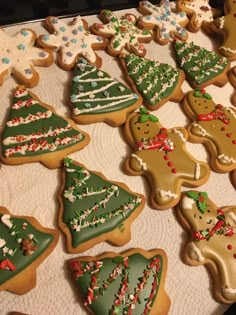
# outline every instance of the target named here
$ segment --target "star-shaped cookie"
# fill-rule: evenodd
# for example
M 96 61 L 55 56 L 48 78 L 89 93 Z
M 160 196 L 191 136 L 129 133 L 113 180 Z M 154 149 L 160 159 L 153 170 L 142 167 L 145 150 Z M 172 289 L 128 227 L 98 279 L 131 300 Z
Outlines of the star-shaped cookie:
M 104 24 L 94 23 L 91 27 L 91 31 L 96 34 L 104 36 L 106 38 L 110 39 L 107 49 L 108 53 L 114 56 L 118 56 L 125 49 L 139 56 L 145 56 L 146 52 L 145 48 L 143 43 L 149 43 L 152 39 L 152 35 L 149 31 L 145 30 L 141 30 L 136 27 L 136 23 L 137 19 L 133 14 L 125 14 L 123 17 L 119 18 L 112 12 L 109 10 L 102 10 L 99 16 Z
M 37 85 L 39 81 L 39 75 L 34 68 L 34 66 L 50 66 L 53 61 L 53 57 L 52 53 L 48 50 L 35 47 L 34 46 L 37 36 L 35 32 L 29 29 L 22 29 L 12 37 L 7 34 L 3 29 L 0 29 L 0 87 L 4 83 L 7 78 L 12 74 L 23 84 L 28 87 L 33 87 Z
M 88 25 L 86 21 L 79 16 L 73 18 L 70 22 L 66 23 L 61 19 L 52 16 L 48 16 L 45 21 L 45 28 L 52 34 L 40 35 L 38 39 L 38 44 L 43 47 L 47 47 L 54 50 L 59 52 L 58 63 L 59 67 L 65 70 L 71 70 L 74 66 L 78 58 L 79 57 L 83 57 L 91 63 L 96 65 L 97 67 L 101 66 L 102 62 L 101 58 L 95 53 L 95 50 L 105 49 L 106 45 L 105 39 L 100 36 L 95 35 L 91 34 L 88 30 Z
M 161 0 L 159 5 L 154 5 L 148 1 L 140 1 L 138 11 L 145 16 L 140 16 L 137 22 L 138 27 L 148 30 L 156 30 L 155 41 L 161 45 L 165 45 L 173 38 L 185 41 L 188 37 L 188 33 L 184 27 L 188 24 L 188 19 L 185 12 L 175 12 L 169 0 Z

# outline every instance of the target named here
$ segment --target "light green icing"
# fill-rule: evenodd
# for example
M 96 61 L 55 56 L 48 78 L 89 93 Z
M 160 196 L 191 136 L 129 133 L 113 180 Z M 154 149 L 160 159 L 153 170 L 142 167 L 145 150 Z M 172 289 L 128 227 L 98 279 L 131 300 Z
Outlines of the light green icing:
M 72 237 L 72 245 L 74 248 L 85 242 L 94 238 L 99 235 L 113 230 L 119 227 L 121 223 L 123 223 L 141 204 L 141 198 L 133 194 L 129 193 L 118 185 L 113 184 L 94 173 L 76 164 L 75 165 L 71 159 L 65 159 L 66 171 L 66 179 L 62 197 L 63 199 L 64 210 L 63 215 L 63 222 L 67 224 Z
M 13 105 L 10 111 L 2 136 L 2 148 L 3 156 L 8 157 L 33 156 L 56 151 L 62 150 L 83 141 L 85 139 L 85 135 L 72 127 L 68 122 L 61 117 L 58 116 L 51 111 L 39 104 L 38 101 L 32 99 L 31 95 L 25 90 L 22 91 L 22 95 L 19 89 L 14 96 Z M 22 119 L 30 119 L 30 117 L 34 117 L 31 122 L 25 123 Z M 48 117 L 34 120 L 39 115 L 45 115 Z M 33 100 L 33 105 L 26 105 L 27 100 Z M 23 121 L 17 123 L 20 119 Z M 24 139 L 25 136 L 29 138 Z
M 198 85 L 208 81 L 222 73 L 226 67 L 228 63 L 226 58 L 218 55 L 213 51 L 208 51 L 207 49 L 194 44 L 193 42 L 189 43 L 180 41 L 177 41 L 174 46 L 176 51 L 177 61 L 179 65 L 186 73 L 190 80 L 194 81 Z
M 70 265 L 77 284 L 80 289 L 84 302 L 96 315 L 112 314 L 110 315 L 119 314 L 148 315 L 157 296 L 161 280 L 163 261 L 162 255 L 157 255 L 150 259 L 146 258 L 138 253 L 136 253 L 127 257 L 123 258 L 119 256 L 114 258 L 105 258 L 96 262 L 94 261 L 90 263 L 82 261 L 72 260 Z M 96 288 L 93 287 L 93 283 L 92 276 L 97 278 Z
M 3 223 L 2 220 L 3 215 L 0 213 L 0 244 L 2 245 L 5 240 L 5 245 L 0 247 L 0 267 L 3 260 L 8 259 L 14 265 L 16 269 L 12 271 L 8 269 L 0 269 L 0 285 L 4 283 L 22 271 L 27 267 L 45 251 L 53 240 L 53 235 L 49 234 L 38 231 L 35 227 L 26 220 L 25 219 L 17 218 L 10 216 L 10 220 L 12 227 L 10 228 Z M 34 236 L 33 241 L 37 248 L 33 253 L 29 255 L 25 255 L 22 249 L 22 244 L 21 239 L 28 238 L 31 234 Z M 10 252 L 5 253 L 8 247 Z M 9 254 L 12 249 L 13 255 Z M 27 227 L 23 228 L 24 224 Z
M 129 88 L 122 83 L 112 78 L 105 72 L 88 63 L 84 58 L 80 58 L 75 69 L 74 79 L 73 80 L 71 90 L 71 102 L 74 109 L 74 115 L 94 115 L 115 112 L 133 105 L 137 102 L 137 95 L 132 92 Z
M 133 54 L 122 57 L 125 61 L 129 77 L 133 80 L 136 87 L 147 103 L 153 106 L 157 104 L 166 98 L 170 96 L 173 92 L 178 83 L 180 74 L 179 70 L 172 68 L 169 64 L 160 63 L 157 61 L 152 61 L 145 58 L 141 58 Z

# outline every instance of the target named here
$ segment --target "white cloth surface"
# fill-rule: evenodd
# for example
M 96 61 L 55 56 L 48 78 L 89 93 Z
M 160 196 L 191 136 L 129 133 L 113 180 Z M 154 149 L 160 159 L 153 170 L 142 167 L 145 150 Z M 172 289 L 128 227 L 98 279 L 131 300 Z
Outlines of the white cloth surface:
M 131 226 L 132 232 L 132 240 L 123 247 L 114 247 L 104 242 L 99 244 L 80 255 L 97 255 L 105 251 L 114 251 L 118 252 L 135 247 L 140 247 L 147 250 L 155 248 L 163 248 L 168 256 L 168 269 L 165 286 L 171 300 L 170 315 L 221 315 L 230 306 L 220 304 L 215 301 L 212 294 L 213 280 L 205 266 L 192 267 L 185 265 L 181 259 L 182 250 L 188 236 L 177 220 L 174 209 L 170 209 L 163 211 L 154 210 L 149 207 L 147 202 L 143 211 Z M 71 258 L 79 255 L 72 255 L 66 252 L 64 235 L 62 233 L 57 246 L 51 254 L 37 269 L 37 284 L 35 288 L 25 295 L 20 296 L 7 292 L 0 292 L 0 314 L 4 315 L 13 310 L 24 312 L 31 315 L 59 315 L 70 314 L 83 315 L 87 314 L 79 302 L 78 293 L 74 285 L 67 267 L 67 261 Z M 57 198 L 61 182 L 61 169 L 50 170 L 38 163 L 33 163 L 17 166 L 0 165 L 0 205 L 6 207 L 12 214 L 35 216 L 43 226 L 57 228 L 57 221 L 59 206 Z M 128 176 L 122 171 L 122 164 L 130 152 L 130 148 L 124 139 L 121 127 L 115 128 L 103 123 L 97 123 L 79 127 L 91 135 L 91 142 L 87 147 L 80 151 L 70 155 L 70 157 L 85 165 L 89 169 L 101 172 L 109 179 L 126 183 L 132 190 L 144 194 L 148 201 L 149 187 L 145 178 Z M 40 77 L 40 84 L 31 90 L 43 101 L 53 106 L 58 113 L 67 116 L 71 114 L 68 104 L 70 85 L 73 74 L 59 69 L 55 62 L 50 68 L 37 67 Z M 229 180 L 229 174 L 218 174 L 212 171 L 208 182 L 198 189 L 207 192 L 211 199 L 219 206 L 236 204 L 236 197 L 235 190 Z M 189 121 L 182 111 L 180 104 L 168 102 L 159 109 L 153 112 L 165 127 L 182 126 L 186 127 Z M 4 122 L 12 102 L 12 94 L 18 83 L 12 76 L 0 88 L 0 131 L 4 126 Z M 175 66 L 175 61 L 170 51 L 170 45 L 162 46 L 153 42 L 145 45 L 147 52 L 146 57 Z M 108 72 L 113 77 L 124 82 L 124 77 L 117 60 L 103 51 L 96 51 L 103 61 L 101 69 Z M 213 95 L 216 102 L 231 106 L 230 97 L 235 89 L 228 83 L 222 88 L 211 86 L 206 90 Z M 213 41 L 200 32 L 195 34 L 189 34 L 189 39 L 195 43 L 210 49 L 214 46 Z M 206 162 L 208 158 L 207 152 L 202 145 L 187 143 L 187 147 L 193 156 Z M 40 21 L 23 25 L 36 31 L 38 35 L 47 33 Z M 4 28 L 9 35 L 13 35 L 22 28 L 22 24 Z M 89 25 L 101 21 L 95 16 L 85 17 Z M 183 85 L 184 93 L 191 89 L 186 80 Z M 136 8 L 128 11 L 138 15 Z M 125 11 L 118 11 L 117 15 L 122 15 Z

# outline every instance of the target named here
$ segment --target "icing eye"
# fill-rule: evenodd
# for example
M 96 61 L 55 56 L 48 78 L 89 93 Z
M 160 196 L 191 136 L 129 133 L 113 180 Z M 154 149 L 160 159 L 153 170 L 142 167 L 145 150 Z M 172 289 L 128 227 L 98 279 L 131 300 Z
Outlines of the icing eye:
M 207 210 L 208 213 L 210 213 L 210 210 Z
M 149 125 L 150 124 L 146 124 L 147 128 Z
M 199 219 L 202 219 L 202 216 L 199 216 Z
M 140 127 L 137 127 L 138 130 L 140 130 Z

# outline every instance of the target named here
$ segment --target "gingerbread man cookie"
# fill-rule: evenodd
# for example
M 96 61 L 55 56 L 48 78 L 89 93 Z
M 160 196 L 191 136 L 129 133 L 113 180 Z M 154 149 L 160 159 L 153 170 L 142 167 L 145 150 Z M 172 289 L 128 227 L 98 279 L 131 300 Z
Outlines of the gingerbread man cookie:
M 190 139 L 192 142 L 205 144 L 209 151 L 210 155 L 210 165 L 213 170 L 220 173 L 226 173 L 236 169 L 236 112 L 235 108 L 225 107 L 221 104 L 217 104 L 213 101 L 212 96 L 203 89 L 196 89 L 187 93 L 183 101 L 183 107 L 187 115 L 193 122 L 188 128 Z
M 45 27 L 51 34 L 44 35 L 40 35 L 37 41 L 40 46 L 49 48 L 59 52 L 58 60 L 58 64 L 62 69 L 67 70 L 71 70 L 74 66 L 79 56 L 86 58 L 89 62 L 94 64 L 98 67 L 101 67 L 102 61 L 100 57 L 95 53 L 95 50 L 105 49 L 106 43 L 104 39 L 100 36 L 96 36 L 92 34 L 88 31 L 88 25 L 86 21 L 79 16 L 74 18 L 69 22 L 65 24 L 62 20 L 52 16 L 48 16 L 45 21 Z
M 174 38 L 185 41 L 188 37 L 188 34 L 185 28 L 184 28 L 188 22 L 188 19 L 185 12 L 175 12 L 169 0 L 161 0 L 158 5 L 152 5 L 149 1 L 140 1 L 138 10 L 145 16 L 139 17 L 137 24 L 140 28 L 148 30 L 156 30 L 156 34 L 155 38 L 156 42 L 162 45 L 165 45 Z
M 215 35 L 215 33 L 220 34 L 223 38 L 223 42 L 219 48 L 219 52 L 230 60 L 235 60 L 236 58 L 236 35 L 235 31 L 236 25 L 236 1 L 234 0 L 225 0 L 224 5 L 224 15 L 218 18 L 217 18 L 212 22 L 204 22 L 203 25 L 204 30 L 210 35 Z
M 36 86 L 39 82 L 39 74 L 35 70 L 34 66 L 50 66 L 53 62 L 53 56 L 52 52 L 46 49 L 41 49 L 34 46 L 37 36 L 35 32 L 29 29 L 21 29 L 16 35 L 12 37 L 8 36 L 4 30 L 0 28 L 0 87 L 4 83 L 7 78 L 12 74 L 23 84 L 27 87 L 32 87 Z
M 167 256 L 163 249 L 155 249 L 148 251 L 139 248 L 135 248 L 128 251 L 121 253 L 108 252 L 98 256 L 87 256 L 74 258 L 69 261 L 69 265 L 75 282 L 80 290 L 82 300 L 84 305 L 92 315 L 103 315 L 107 314 L 118 315 L 124 314 L 141 315 L 167 315 L 171 304 L 170 300 L 165 290 L 164 286 L 167 269 Z
M 236 190 L 236 168 L 235 170 L 231 172 L 231 179 L 232 183 Z
M 183 192 L 177 208 L 177 214 L 183 226 L 190 234 L 190 238 L 183 252 L 183 258 L 186 263 L 194 266 L 203 264 L 208 266 L 212 273 L 215 284 L 214 291 L 215 298 L 222 303 L 232 303 L 236 301 L 236 280 L 235 276 L 236 252 L 236 205 L 218 208 L 208 196 L 206 192 L 191 191 Z
M 101 35 L 110 40 L 107 48 L 107 52 L 113 56 L 118 56 L 125 49 L 139 56 L 143 56 L 147 53 L 143 43 L 149 43 L 152 39 L 152 35 L 149 31 L 145 30 L 141 30 L 136 27 L 136 23 L 137 19 L 134 14 L 125 14 L 122 18 L 118 18 L 112 11 L 108 10 L 102 10 L 99 16 L 104 24 L 94 23 L 91 27 L 91 32 L 92 32 L 98 35 Z
M 128 143 L 131 145 L 134 151 L 126 161 L 124 166 L 126 171 L 129 175 L 144 175 L 148 180 L 151 186 L 150 203 L 152 208 L 163 210 L 175 206 L 179 201 L 181 190 L 181 186 L 199 186 L 203 184 L 207 181 L 209 174 L 209 168 L 206 164 L 195 159 L 188 153 L 185 147 L 185 143 L 187 140 L 187 130 L 179 127 L 167 129 L 162 126 L 156 116 L 152 115 L 144 108 L 140 108 L 139 112 L 132 113 L 128 118 L 124 128 L 124 133 Z
M 220 12 L 216 9 L 210 6 L 209 1 L 210 0 L 177 0 L 176 5 L 177 10 L 180 11 L 184 11 L 187 15 L 189 19 L 189 21 L 186 27 L 189 31 L 194 32 L 198 32 L 201 28 L 203 21 L 210 22 L 212 22 L 214 17 L 216 17 Z
M 229 80 L 233 87 L 236 89 L 236 66 L 235 66 L 233 67 L 232 67 L 228 73 Z M 235 90 L 231 98 L 231 101 L 234 106 L 236 106 L 236 92 Z

